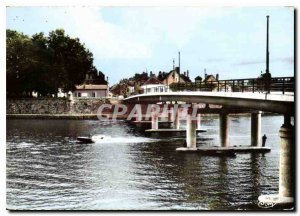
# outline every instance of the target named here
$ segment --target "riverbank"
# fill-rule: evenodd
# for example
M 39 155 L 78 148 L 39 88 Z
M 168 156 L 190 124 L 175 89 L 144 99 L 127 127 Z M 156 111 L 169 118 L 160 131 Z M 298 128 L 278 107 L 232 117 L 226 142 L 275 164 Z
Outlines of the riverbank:
M 7 118 L 38 118 L 47 119 L 45 118 L 54 119 L 97 119 L 97 113 L 100 106 L 108 104 L 112 106 L 112 110 L 106 109 L 106 113 L 112 113 L 114 105 L 121 103 L 121 101 L 117 99 L 113 98 L 74 98 L 70 100 L 66 98 L 22 98 L 20 99 L 8 99 L 6 102 L 6 108 Z
M 97 114 L 7 114 L 6 117 L 8 119 L 49 119 L 66 120 L 70 119 L 71 120 L 99 120 L 97 116 Z M 125 119 L 128 117 L 124 115 L 121 115 L 116 118 L 118 119 Z M 111 116 L 108 114 L 104 114 L 103 117 L 109 118 Z

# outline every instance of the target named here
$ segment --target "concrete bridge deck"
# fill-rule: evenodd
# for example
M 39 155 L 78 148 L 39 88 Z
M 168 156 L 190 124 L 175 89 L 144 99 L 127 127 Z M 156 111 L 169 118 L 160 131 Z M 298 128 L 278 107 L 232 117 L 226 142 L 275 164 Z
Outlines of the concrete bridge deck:
M 194 92 L 165 92 L 146 94 L 142 94 L 131 96 L 123 100 L 127 103 L 152 103 L 176 101 L 180 101 L 188 103 L 202 103 L 237 107 L 258 110 L 276 113 L 293 115 L 295 110 L 294 99 L 294 94 L 279 94 L 273 93 L 243 92 L 245 93 L 237 92 L 201 92 L 198 91 Z

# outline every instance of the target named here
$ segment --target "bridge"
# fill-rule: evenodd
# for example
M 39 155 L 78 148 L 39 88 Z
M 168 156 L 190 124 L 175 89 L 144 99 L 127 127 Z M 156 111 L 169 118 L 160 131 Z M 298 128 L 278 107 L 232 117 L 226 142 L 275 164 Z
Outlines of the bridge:
M 238 107 L 242 108 L 258 110 L 282 114 L 294 114 L 294 94 L 287 94 L 283 95 L 274 93 L 275 94 L 261 93 L 251 93 L 247 92 L 243 93 L 239 92 L 206 92 L 197 91 L 193 92 L 174 92 L 150 93 L 131 96 L 123 100 L 127 103 L 153 103 L 179 101 L 189 103 L 197 103 L 214 104 L 218 105 Z
M 158 129 L 159 118 L 157 113 L 151 113 L 151 129 L 145 131 L 149 133 L 169 133 L 170 137 L 175 132 L 180 131 L 179 126 L 179 109 L 175 110 L 175 105 L 182 104 L 189 104 L 190 106 L 186 114 L 186 143 L 186 147 L 175 149 L 181 152 L 198 152 L 202 153 L 210 151 L 217 152 L 222 152 L 231 151 L 238 152 L 242 151 L 251 152 L 267 152 L 272 149 L 262 146 L 261 140 L 261 112 L 270 112 L 284 115 L 284 121 L 279 130 L 280 140 L 279 188 L 279 194 L 273 195 L 263 195 L 258 198 L 260 202 L 267 203 L 275 203 L 278 205 L 286 205 L 294 202 L 294 182 L 293 167 L 295 155 L 294 156 L 295 141 L 294 137 L 295 131 L 294 127 L 291 123 L 291 117 L 295 114 L 294 92 L 294 79 L 286 78 L 278 78 L 275 86 L 274 83 L 265 91 L 264 87 L 254 86 L 260 81 L 257 79 L 249 83 L 253 86 L 245 85 L 246 81 L 232 81 L 229 89 L 228 82 L 219 82 L 214 89 L 217 90 L 212 92 L 204 91 L 199 91 L 200 87 L 195 84 L 187 85 L 178 84 L 175 92 L 159 92 L 134 95 L 124 99 L 125 104 L 158 104 L 163 105 L 167 103 L 169 116 L 174 116 L 174 118 L 169 117 L 168 120 L 173 122 L 173 128 L 167 129 Z M 235 112 L 246 112 L 251 113 L 251 129 L 250 146 L 242 147 L 231 146 L 229 142 L 229 124 L 228 115 Z M 211 113 L 219 113 L 220 141 L 220 147 L 205 147 L 197 148 L 196 144 L 197 134 L 200 129 L 201 113 Z M 197 108 L 197 120 L 192 119 L 192 108 Z M 220 108 L 214 109 L 209 107 L 216 104 Z M 237 83 L 241 84 L 242 88 L 237 88 Z M 207 104 L 204 108 L 198 104 Z M 278 80 L 280 80 L 284 83 L 278 84 Z M 138 121 L 142 122 L 142 118 L 139 118 Z M 276 92 L 274 87 L 276 86 Z
M 261 145 L 261 115 L 262 111 L 276 113 L 284 115 L 284 121 L 279 130 L 280 142 L 279 186 L 279 193 L 274 195 L 262 195 L 258 197 L 259 201 L 270 206 L 277 205 L 290 205 L 294 203 L 295 189 L 294 191 L 295 149 L 295 131 L 294 127 L 291 123 L 291 116 L 295 115 L 294 93 L 295 85 L 295 81 L 294 77 L 278 77 L 272 78 L 269 69 L 269 16 L 267 16 L 267 32 L 266 55 L 266 73 L 262 74 L 260 78 L 207 81 L 198 80 L 198 82 L 190 83 L 174 83 L 165 87 L 168 91 L 170 88 L 173 92 L 167 92 L 163 89 L 159 88 L 156 93 L 147 94 L 147 87 L 145 94 L 136 95 L 123 99 L 126 104 L 168 104 L 168 114 L 175 117 L 167 119 L 174 122 L 173 129 L 165 130 L 164 128 L 164 133 L 169 132 L 170 134 L 175 130 L 179 130 L 179 111 L 176 105 L 182 103 L 190 105 L 185 117 L 187 126 L 186 131 L 186 148 L 175 149 L 179 151 L 190 152 L 199 152 L 213 151 L 218 152 L 237 151 L 244 150 L 250 152 L 265 152 L 271 150 Z M 210 104 L 222 107 L 212 111 L 219 114 L 219 122 L 220 146 L 213 149 L 201 148 L 196 147 L 197 130 L 200 126 L 201 113 L 212 112 Z M 230 146 L 229 139 L 229 127 L 228 114 L 236 111 L 251 112 L 251 145 L 243 149 L 234 146 Z M 161 131 L 158 127 L 158 114 L 153 109 L 151 112 L 151 130 L 147 132 L 157 132 Z M 197 118 L 192 118 L 196 107 Z M 141 121 L 141 117 L 137 116 L 136 120 Z M 206 104 L 203 109 L 200 104 Z

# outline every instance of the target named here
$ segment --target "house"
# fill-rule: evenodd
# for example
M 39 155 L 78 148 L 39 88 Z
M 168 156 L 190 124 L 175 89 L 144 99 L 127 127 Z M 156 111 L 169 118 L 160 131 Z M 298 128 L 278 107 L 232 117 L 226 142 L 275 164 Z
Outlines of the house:
M 127 86 L 127 91 L 128 95 L 133 95 L 135 92 L 135 82 L 133 81 L 128 81 Z
M 142 88 L 142 93 L 147 93 L 164 92 L 168 92 L 169 90 L 168 86 L 167 86 L 164 84 L 154 76 L 151 76 L 147 81 L 140 86 L 141 90 Z
M 168 73 L 162 72 L 159 73 L 158 78 L 163 84 L 168 85 L 172 84 L 173 83 L 190 83 L 191 81 L 189 77 L 189 71 L 183 73 L 180 73 L 180 68 L 178 67 L 176 67 Z
M 219 74 L 216 74 L 216 76 L 212 75 L 209 75 L 205 73 L 204 83 L 205 82 L 217 82 L 219 79 Z
M 138 94 L 143 92 L 143 90 L 141 87 L 149 78 L 149 76 L 147 72 L 144 72 L 140 73 L 135 73 L 135 75 L 127 79 L 124 79 L 120 80 L 120 82 L 111 87 L 110 91 L 112 92 L 114 96 L 119 96 L 121 95 L 125 97 L 132 95 Z M 151 71 L 149 75 L 155 77 L 155 73 L 154 75 Z
M 208 87 L 206 88 L 210 91 L 225 91 L 229 92 L 232 91 L 232 87 L 230 83 L 227 83 L 225 86 L 225 82 L 219 80 L 219 74 L 216 74 L 216 76 L 212 75 L 213 74 L 209 75 L 205 72 L 205 77 L 203 81 L 202 80 L 203 84 L 204 82 L 203 87 Z
M 98 72 L 97 70 L 93 70 L 86 74 L 86 77 L 84 83 L 80 85 L 76 85 L 76 89 L 73 93 L 73 97 L 95 97 L 97 98 L 102 97 L 108 97 L 109 95 L 109 88 L 107 80 L 105 80 L 105 78 L 104 74 L 100 71 Z
M 73 97 L 97 97 L 95 98 L 104 97 L 108 97 L 109 92 L 107 83 L 106 85 L 104 85 L 84 84 L 82 85 L 78 85 L 77 84 L 76 89 L 73 94 Z
M 202 77 L 198 76 L 195 78 L 195 83 L 199 83 L 202 82 Z
M 126 95 L 128 91 L 127 86 L 127 85 L 119 83 L 120 84 L 116 84 L 114 85 L 110 88 L 110 92 L 114 95 L 112 96 Z

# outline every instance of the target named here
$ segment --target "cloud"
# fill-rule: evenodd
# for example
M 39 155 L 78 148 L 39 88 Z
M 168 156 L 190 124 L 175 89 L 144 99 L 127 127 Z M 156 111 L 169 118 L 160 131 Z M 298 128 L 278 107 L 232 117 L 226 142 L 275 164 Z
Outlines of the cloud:
M 285 63 L 294 65 L 294 58 L 292 57 L 284 57 L 286 58 L 277 59 L 280 61 Z
M 152 53 L 151 47 L 147 46 L 141 41 L 136 40 L 132 36 L 133 32 L 128 32 L 121 26 L 109 23 L 104 20 L 101 14 L 101 9 L 97 8 L 89 7 L 73 7 L 71 8 L 67 8 L 67 13 L 63 19 L 66 19 L 64 27 L 67 33 L 69 33 L 77 37 L 86 44 L 97 58 L 106 59 L 120 59 L 128 59 L 147 58 L 151 57 Z M 66 24 L 67 20 L 72 20 L 72 25 Z
M 220 16 L 225 13 L 224 10 L 218 9 L 213 10 L 209 9 L 201 9 L 201 13 L 199 13 L 199 8 L 150 7 L 112 8 L 86 7 L 48 7 L 38 11 L 40 17 L 45 17 L 45 10 L 51 15 L 50 20 L 66 30 L 67 34 L 77 37 L 87 45 L 93 53 L 96 58 L 101 59 L 145 59 L 153 57 L 157 46 L 168 44 L 178 50 L 183 49 L 198 32 L 201 31 L 201 24 L 214 17 Z M 115 10 L 119 13 L 113 15 L 119 17 L 120 22 L 114 23 L 104 18 L 103 13 L 104 10 L 108 11 Z
M 227 60 L 224 58 L 209 58 L 207 59 L 200 59 L 201 62 L 213 63 L 216 62 L 223 62 Z
M 247 65 L 260 64 L 265 63 L 265 60 L 244 60 L 246 61 L 242 61 L 235 64 L 236 65 Z
M 136 37 L 145 37 L 146 43 L 150 43 L 164 42 L 172 45 L 179 49 L 183 48 L 186 44 L 190 42 L 191 38 L 195 37 L 197 33 L 202 31 L 201 27 L 203 23 L 206 23 L 210 19 L 221 16 L 230 12 L 217 8 L 213 9 L 209 8 L 185 7 L 154 7 L 148 8 L 142 7 L 136 7 L 124 10 L 123 19 L 123 24 L 126 28 L 136 32 Z
M 263 64 L 267 61 L 264 59 L 262 60 L 244 60 L 234 64 L 235 65 L 252 65 L 259 64 Z M 282 62 L 290 64 L 294 64 L 294 58 L 292 57 L 284 57 L 280 58 L 270 59 L 270 62 Z
M 71 26 L 66 25 L 66 31 L 72 32 L 89 46 L 96 57 L 100 59 L 146 59 L 154 56 L 158 46 L 164 46 L 168 44 L 178 50 L 183 49 L 198 32 L 201 31 L 201 23 L 205 23 L 208 19 L 224 15 L 226 12 L 220 9 L 202 9 L 200 14 L 198 8 L 192 8 L 156 7 L 152 8 L 142 7 L 120 8 L 105 8 L 81 7 L 75 7 L 71 8 L 67 8 L 69 19 L 73 21 Z M 114 23 L 107 20 L 103 17 L 103 10 L 117 10 L 119 18 L 119 23 Z

